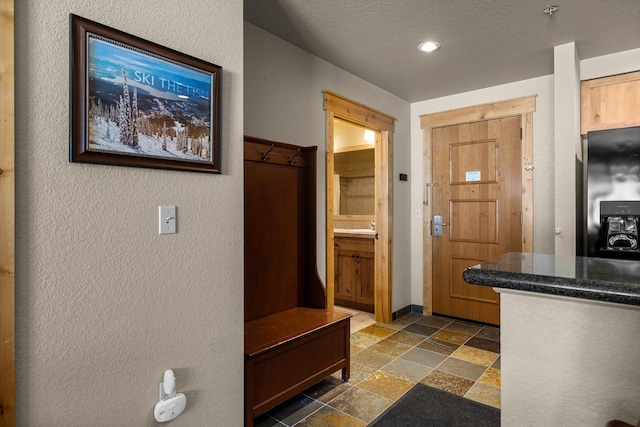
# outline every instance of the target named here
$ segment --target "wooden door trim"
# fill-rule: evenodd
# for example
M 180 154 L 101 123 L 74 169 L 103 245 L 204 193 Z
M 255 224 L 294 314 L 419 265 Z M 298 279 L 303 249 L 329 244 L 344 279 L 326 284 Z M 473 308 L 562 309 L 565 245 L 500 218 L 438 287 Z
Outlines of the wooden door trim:
M 431 144 L 432 132 L 434 128 L 486 120 L 517 116 L 521 116 L 522 140 L 522 207 L 523 213 L 522 236 L 522 252 L 533 252 L 533 131 L 533 112 L 535 112 L 537 94 L 501 101 L 422 115 L 420 117 L 420 122 L 423 133 L 423 168 L 425 187 L 422 192 L 423 196 L 423 314 L 433 314 L 432 295 L 433 285 L 432 268 L 431 222 L 432 214 L 431 207 L 432 161 Z
M 333 178 L 335 168 L 333 156 L 333 121 L 337 118 L 352 122 L 373 130 L 377 132 L 375 161 L 376 175 L 376 229 L 379 239 L 375 241 L 375 277 L 374 314 L 376 322 L 390 322 L 392 318 L 392 211 L 391 207 L 392 193 L 392 136 L 395 118 L 332 92 L 324 91 L 324 103 L 326 126 L 326 264 L 326 279 L 328 306 L 333 308 L 334 292 L 334 213 L 332 201 L 334 197 Z
M 14 0 L 0 0 L 0 72 L 0 120 L 2 120 L 2 130 L 0 134 L 0 314 L 0 342 L 2 346 L 0 353 L 0 369 L 2 376 L 0 383 L 0 426 L 15 426 L 15 266 L 15 154 L 14 150 L 15 130 L 15 105 L 14 101 L 15 83 L 14 60 Z
M 393 132 L 395 118 L 379 111 L 330 91 L 324 90 L 324 106 L 325 110 L 333 112 L 335 117 L 344 119 L 348 121 L 358 123 L 366 127 L 378 130 L 385 130 Z

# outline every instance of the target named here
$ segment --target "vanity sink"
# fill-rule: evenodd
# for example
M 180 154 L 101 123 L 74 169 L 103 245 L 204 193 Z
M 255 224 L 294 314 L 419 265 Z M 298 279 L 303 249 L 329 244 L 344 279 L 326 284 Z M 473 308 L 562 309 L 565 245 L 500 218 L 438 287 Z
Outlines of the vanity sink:
M 334 235 L 340 237 L 340 236 L 345 237 L 369 237 L 373 238 L 377 232 L 375 230 L 367 229 L 348 229 L 334 228 Z

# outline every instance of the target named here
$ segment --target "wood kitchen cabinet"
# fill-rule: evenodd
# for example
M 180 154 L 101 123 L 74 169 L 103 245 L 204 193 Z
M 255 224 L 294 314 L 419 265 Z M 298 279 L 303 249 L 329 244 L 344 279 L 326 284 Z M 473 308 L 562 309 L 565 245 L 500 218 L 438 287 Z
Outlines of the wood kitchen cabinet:
M 636 126 L 640 126 L 640 72 L 635 72 L 584 81 L 581 82 L 581 134 L 585 135 L 590 131 Z
M 374 238 L 350 238 L 336 237 L 334 241 L 334 258 L 335 262 L 334 275 L 334 284 L 335 304 L 368 312 L 374 312 Z

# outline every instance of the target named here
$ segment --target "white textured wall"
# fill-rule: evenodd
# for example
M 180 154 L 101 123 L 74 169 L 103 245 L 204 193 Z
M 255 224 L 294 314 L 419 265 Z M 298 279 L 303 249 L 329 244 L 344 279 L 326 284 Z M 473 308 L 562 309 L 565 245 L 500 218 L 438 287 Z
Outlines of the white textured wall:
M 187 395 L 187 409 L 172 426 L 241 425 L 243 421 L 243 329 L 242 86 L 242 2 L 238 0 L 168 0 L 48 1 L 20 0 L 16 2 L 16 320 L 17 425 L 24 426 L 157 426 L 152 415 L 164 369 L 172 368 L 176 372 L 178 389 Z M 223 66 L 222 131 L 222 175 L 68 163 L 68 16 L 71 12 L 216 64 Z M 157 209 L 162 203 L 178 206 L 178 234 L 159 236 L 157 232 Z
M 410 174 L 409 103 L 270 34 L 245 21 L 244 72 L 244 128 L 247 135 L 306 146 L 318 145 L 318 270 L 323 280 L 326 276 L 325 207 L 325 113 L 323 103 L 323 90 L 329 90 L 392 116 L 396 118 L 393 142 L 393 291 L 392 311 L 396 311 L 410 304 L 410 182 L 399 182 L 399 173 Z
M 580 76 L 581 80 L 587 80 L 617 74 L 636 71 L 640 70 L 640 48 L 636 49 L 625 51 L 599 57 L 582 60 L 580 63 Z
M 637 337 L 640 326 L 640 307 L 609 304 L 504 290 L 501 294 L 501 425 L 506 426 L 534 427 L 543 426 L 569 426 L 602 427 L 611 419 L 619 419 L 635 425 L 640 418 L 640 344 Z
M 536 95 L 536 110 L 533 116 L 534 192 L 534 250 L 540 253 L 554 253 L 553 227 L 554 180 L 553 109 L 553 76 L 544 76 L 537 78 L 415 103 L 411 105 L 412 159 L 412 211 L 422 210 L 424 197 L 423 160 L 423 132 L 420 128 L 420 116 L 426 114 L 531 95 Z M 424 218 L 417 218 L 413 215 L 411 227 L 412 304 L 423 305 L 423 224 Z
M 554 179 L 556 183 L 563 183 L 555 187 L 555 221 L 554 225 L 555 239 L 555 255 L 571 257 L 576 255 L 576 159 L 582 160 L 580 129 L 580 87 L 579 56 L 574 42 L 554 47 L 554 152 L 556 164 Z

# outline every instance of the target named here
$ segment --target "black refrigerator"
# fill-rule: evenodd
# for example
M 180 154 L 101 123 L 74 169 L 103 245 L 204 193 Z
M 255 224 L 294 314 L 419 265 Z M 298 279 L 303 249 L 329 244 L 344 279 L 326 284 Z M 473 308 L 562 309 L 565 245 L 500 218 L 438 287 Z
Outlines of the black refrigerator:
M 578 255 L 606 258 L 635 259 L 640 261 L 640 242 L 638 231 L 640 224 L 640 127 L 630 127 L 617 129 L 588 132 L 584 161 L 583 228 L 586 239 L 582 239 L 583 248 L 578 248 Z

